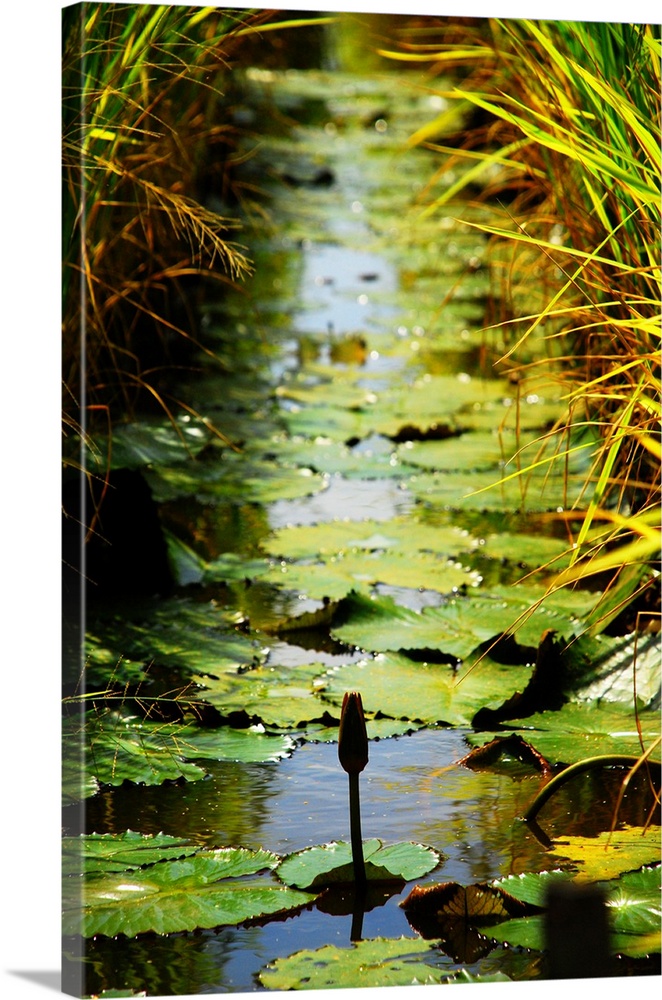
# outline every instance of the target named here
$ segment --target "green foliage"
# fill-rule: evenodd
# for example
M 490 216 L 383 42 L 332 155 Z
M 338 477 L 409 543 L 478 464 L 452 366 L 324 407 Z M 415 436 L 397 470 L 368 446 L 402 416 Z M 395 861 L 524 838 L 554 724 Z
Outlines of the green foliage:
M 611 948 L 613 953 L 635 957 L 659 951 L 660 911 L 660 865 L 629 872 L 616 879 L 600 882 L 605 890 L 611 933 Z M 505 922 L 485 930 L 494 940 L 506 943 L 514 947 L 523 947 L 543 951 L 545 946 L 544 918 L 540 916 L 529 916 L 526 920 L 516 919 Z M 538 875 L 512 876 L 493 884 L 504 887 L 508 891 L 542 903 L 549 879 L 557 873 L 542 873 Z M 604 843 L 601 847 L 604 854 Z
M 279 858 L 267 851 L 251 851 L 241 848 L 220 848 L 201 852 L 182 860 L 162 861 L 128 873 L 105 874 L 86 882 L 83 892 L 82 913 L 74 901 L 68 905 L 65 889 L 64 933 L 89 937 L 99 934 L 111 937 L 121 933 L 129 937 L 151 932 L 163 934 L 237 924 L 257 916 L 279 914 L 299 907 L 314 899 L 313 895 L 286 888 L 256 877 L 260 871 L 273 869 Z
M 502 361 L 509 366 L 531 353 L 534 365 L 520 364 L 524 395 L 531 375 L 547 364 L 564 388 L 568 411 L 556 423 L 558 430 L 591 426 L 601 438 L 583 478 L 587 511 L 564 514 L 575 543 L 570 567 L 562 571 L 558 582 L 565 584 L 606 571 L 617 576 L 623 567 L 649 561 L 659 554 L 659 379 L 656 362 L 659 335 L 660 121 L 660 40 L 649 25 L 494 20 L 456 27 L 454 41 L 444 46 L 409 44 L 388 56 L 407 62 L 422 61 L 467 72 L 463 87 L 439 93 L 465 112 L 472 106 L 486 113 L 490 130 L 469 129 L 459 149 L 444 147 L 437 139 L 448 125 L 449 110 L 410 137 L 410 145 L 424 143 L 445 156 L 450 167 L 463 156 L 472 166 L 427 205 L 425 214 L 438 212 L 469 183 L 482 184 L 484 198 L 509 198 L 502 225 L 479 225 L 493 237 L 492 259 L 497 283 L 502 264 L 501 294 L 512 310 L 505 323 L 513 332 Z M 525 304 L 533 276 L 542 293 L 539 308 L 532 312 Z M 551 453 L 552 462 L 567 476 L 563 455 Z M 589 533 L 599 525 L 601 536 L 588 543 Z
M 505 665 L 496 663 L 487 658 L 481 661 L 480 668 L 469 673 L 466 679 L 460 681 L 454 669 L 446 664 L 416 661 L 398 653 L 382 653 L 369 659 L 365 659 L 329 671 L 324 690 L 325 697 L 341 702 L 343 691 L 352 688 L 363 691 L 366 710 L 398 718 L 412 718 L 429 725 L 441 722 L 448 725 L 469 726 L 479 708 L 499 707 L 511 696 L 525 687 L 531 673 L 531 666 Z
M 91 834 L 84 836 L 63 838 L 63 860 L 62 869 L 65 876 L 83 873 L 95 875 L 134 870 L 158 861 L 178 859 L 196 852 L 197 848 L 181 838 L 161 834 L 154 836 L 147 836 L 131 830 L 118 835 L 100 834 Z
M 71 776 L 64 784 L 65 795 L 72 801 L 95 794 L 100 783 L 120 785 L 125 781 L 156 786 L 168 780 L 198 781 L 205 777 L 207 770 L 192 761 L 212 760 L 228 760 L 248 763 L 276 761 L 289 754 L 294 748 L 293 738 L 283 735 L 267 734 L 261 728 L 234 729 L 227 725 L 211 729 L 191 724 L 155 722 L 145 718 L 143 714 L 130 714 L 122 707 L 124 696 L 115 697 L 100 695 L 96 709 L 87 713 L 83 720 L 73 717 L 65 721 L 63 728 L 65 762 L 70 761 Z M 84 763 L 85 782 L 81 782 L 80 772 L 81 759 Z M 172 708 L 172 700 L 165 699 L 161 705 Z M 117 701 L 119 709 L 112 708 Z
M 351 844 L 342 842 L 328 844 L 309 848 L 290 855 L 280 863 L 276 871 L 283 882 L 297 888 L 317 891 L 330 885 L 354 883 Z M 363 842 L 363 854 L 368 882 L 393 881 L 409 881 L 427 874 L 440 863 L 439 854 L 430 848 L 419 844 L 407 843 L 384 845 L 377 838 Z
M 190 333 L 173 319 L 172 300 L 181 302 L 180 284 L 192 273 L 204 271 L 237 277 L 250 271 L 244 251 L 227 238 L 236 223 L 205 207 L 195 195 L 205 150 L 232 148 L 232 129 L 223 114 L 222 67 L 246 23 L 255 22 L 255 15 L 204 8 L 133 6 L 83 3 L 66 10 L 63 19 L 63 342 L 66 426 L 76 429 L 76 405 L 85 389 L 90 407 L 110 407 L 115 416 L 131 410 L 141 390 L 161 400 L 167 415 L 171 415 L 154 373 L 149 371 L 150 357 L 167 358 L 166 342 L 173 334 L 190 341 Z M 86 427 L 92 416 L 91 409 L 82 415 Z M 169 286 L 170 298 L 161 294 Z
M 395 649 L 408 650 L 435 650 L 465 661 L 484 643 L 497 640 L 505 633 L 513 635 L 522 646 L 537 646 L 544 629 L 555 628 L 568 637 L 578 630 L 579 624 L 577 613 L 595 603 L 595 597 L 585 593 L 574 595 L 566 601 L 560 593 L 542 601 L 545 592 L 530 585 L 516 588 L 495 588 L 488 592 L 478 591 L 475 596 L 455 596 L 439 607 L 427 607 L 418 612 L 398 606 L 390 597 L 367 598 L 359 594 L 352 594 L 344 606 L 347 622 L 334 628 L 332 633 L 344 642 L 352 643 L 364 649 L 383 651 Z
M 443 981 L 442 971 L 424 960 L 433 957 L 433 944 L 420 939 L 401 938 L 391 940 L 387 939 L 361 940 L 348 948 L 329 945 L 314 951 L 301 951 L 287 958 L 277 959 L 260 972 L 260 982 L 266 988 L 276 990 L 289 990 L 304 987 L 309 989 L 356 988 L 437 984 Z
M 521 728 L 515 719 L 508 728 L 509 732 L 517 733 L 534 747 L 551 764 L 573 764 L 588 757 L 606 754 L 627 754 L 636 756 L 642 752 L 642 739 L 646 748 L 659 736 L 659 712 L 654 709 L 646 712 L 640 711 L 636 718 L 631 706 L 610 706 L 597 701 L 583 704 L 568 703 L 559 709 L 532 714 L 521 721 Z M 482 745 L 489 740 L 489 733 L 470 733 L 467 740 L 473 745 Z

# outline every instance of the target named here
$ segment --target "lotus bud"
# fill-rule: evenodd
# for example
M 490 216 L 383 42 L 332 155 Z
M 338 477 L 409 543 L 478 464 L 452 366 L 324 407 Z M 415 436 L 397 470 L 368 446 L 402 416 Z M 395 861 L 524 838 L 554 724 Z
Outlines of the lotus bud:
M 341 766 L 349 774 L 358 774 L 364 769 L 368 762 L 368 739 L 360 692 L 346 692 L 343 699 L 338 740 L 338 755 Z

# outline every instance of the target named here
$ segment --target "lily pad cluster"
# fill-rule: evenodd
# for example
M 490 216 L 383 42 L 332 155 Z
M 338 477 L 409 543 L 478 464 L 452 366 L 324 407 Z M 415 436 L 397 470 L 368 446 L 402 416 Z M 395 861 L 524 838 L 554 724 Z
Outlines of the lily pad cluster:
M 128 937 L 154 932 L 164 934 L 227 926 L 291 914 L 316 901 L 331 886 L 353 884 L 350 844 L 339 843 L 322 845 L 282 858 L 269 851 L 230 847 L 206 849 L 166 835 L 146 836 L 130 830 L 120 835 L 92 835 L 65 838 L 63 875 L 64 935 Z M 382 883 L 401 885 L 409 879 L 425 875 L 439 864 L 440 854 L 420 844 L 383 845 L 377 839 L 366 843 L 367 878 L 370 886 Z M 80 876 L 83 872 L 87 876 L 81 889 Z

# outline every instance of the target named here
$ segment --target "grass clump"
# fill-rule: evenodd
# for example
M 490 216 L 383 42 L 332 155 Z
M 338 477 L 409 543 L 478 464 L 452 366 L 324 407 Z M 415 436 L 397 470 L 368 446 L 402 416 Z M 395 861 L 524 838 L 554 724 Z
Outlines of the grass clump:
M 600 629 L 651 582 L 650 563 L 659 556 L 660 368 L 660 36 L 648 25 L 487 20 L 438 23 L 426 39 L 420 32 L 386 55 L 405 62 L 429 62 L 431 70 L 430 86 L 447 102 L 439 117 L 412 136 L 409 145 L 422 143 L 444 155 L 441 168 L 426 192 L 425 215 L 434 214 L 461 193 L 491 204 L 504 223 L 481 226 L 491 239 L 491 259 L 497 276 L 499 312 L 486 320 L 509 334 L 509 346 L 498 362 L 532 385 L 541 374 L 559 381 L 568 407 L 564 420 L 539 441 L 538 461 L 551 441 L 567 440 L 547 460 L 565 463 L 571 448 L 584 438 L 591 455 L 579 506 L 556 514 L 565 520 L 572 549 L 571 565 L 556 580 L 557 587 L 583 581 L 611 592 L 594 624 Z M 464 75 L 462 84 L 452 89 L 436 86 L 439 71 Z M 436 195 L 435 184 L 460 163 L 465 165 L 458 178 Z M 460 110 L 466 121 L 451 142 L 443 137 Z
M 211 210 L 199 185 L 202 175 L 212 176 L 220 205 L 227 193 L 236 132 L 226 91 L 230 61 L 241 40 L 267 16 L 264 12 L 214 10 L 210 8 L 82 3 L 63 11 L 63 359 L 65 459 L 75 466 L 81 439 L 91 445 L 96 427 L 106 432 L 110 422 L 155 402 L 170 413 L 168 368 L 185 357 L 184 344 L 195 344 L 189 301 L 192 282 L 203 273 L 219 281 L 236 281 L 251 273 L 247 251 L 233 239 L 238 225 L 229 212 Z

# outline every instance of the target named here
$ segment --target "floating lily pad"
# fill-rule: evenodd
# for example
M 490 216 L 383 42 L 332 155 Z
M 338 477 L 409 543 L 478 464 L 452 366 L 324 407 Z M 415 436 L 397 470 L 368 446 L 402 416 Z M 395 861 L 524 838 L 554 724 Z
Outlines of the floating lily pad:
M 567 836 L 560 837 L 549 851 L 558 858 L 573 862 L 579 870 L 577 881 L 587 881 L 605 880 L 659 861 L 661 856 L 661 838 L 659 826 L 651 826 L 647 832 L 639 827 L 628 827 L 624 829 L 612 831 L 604 831 L 593 837 Z M 657 879 L 657 888 L 659 892 L 659 869 Z
M 282 460 L 288 460 L 323 474 L 341 474 L 346 478 L 388 478 L 401 477 L 413 471 L 413 467 L 406 464 L 404 457 L 399 457 L 393 445 L 384 450 L 358 449 L 348 447 L 344 442 L 336 441 L 329 438 L 319 436 L 314 439 L 293 439 L 278 444 L 278 452 Z
M 244 711 L 252 718 L 258 718 L 266 725 L 279 728 L 294 729 L 315 720 L 321 720 L 332 706 L 322 701 L 319 696 L 319 687 L 314 681 L 323 675 L 326 669 L 321 663 L 313 663 L 288 667 L 263 665 L 233 677 L 226 675 L 216 678 L 207 676 L 199 678 L 205 686 L 204 699 L 226 714 L 232 711 Z
M 507 731 L 519 734 L 552 764 L 562 763 L 568 765 L 590 757 L 608 754 L 627 754 L 637 757 L 642 753 L 638 727 L 639 723 L 646 748 L 660 735 L 659 711 L 640 711 L 636 719 L 632 708 L 596 702 L 582 704 L 568 703 L 558 710 L 541 712 L 529 716 L 520 724 L 514 721 Z M 481 745 L 489 739 L 489 733 L 467 734 L 467 741 L 473 745 Z
M 535 598 L 535 590 L 495 588 L 488 593 L 453 598 L 441 607 L 427 607 L 418 612 L 398 606 L 390 597 L 369 598 L 353 593 L 344 606 L 347 613 L 347 623 L 333 628 L 333 635 L 342 641 L 373 651 L 424 649 L 436 650 L 465 660 L 481 645 L 507 632 L 515 635 L 519 644 L 536 647 L 543 632 L 550 627 L 569 636 L 577 631 L 579 624 L 575 614 L 566 612 L 563 597 L 557 595 L 530 611 Z M 583 599 L 577 596 L 576 606 L 579 613 Z
M 309 387 L 283 387 L 281 394 L 302 409 L 290 409 L 283 415 L 292 433 L 308 437 L 325 434 L 337 440 L 360 439 L 374 433 L 396 438 L 406 427 L 411 427 L 413 437 L 418 432 L 426 432 L 446 423 L 454 434 L 454 415 L 468 403 L 473 403 L 478 395 L 483 399 L 500 400 L 503 396 L 505 383 L 501 380 L 481 380 L 479 384 L 470 379 L 447 375 L 425 375 L 406 385 L 401 379 L 382 393 L 362 390 L 337 380 L 324 386 L 316 385 Z
M 230 500 L 265 504 L 279 500 L 305 496 L 317 492 L 325 486 L 323 478 L 309 469 L 283 465 L 258 459 L 251 456 L 228 452 L 221 461 L 213 463 L 191 463 L 153 468 L 147 476 L 150 487 L 156 500 L 161 503 L 185 496 L 194 496 L 210 502 L 215 499 L 226 501 Z
M 658 863 L 652 866 L 644 866 L 640 870 L 627 872 L 619 878 L 603 883 L 606 892 L 611 924 L 614 931 L 620 934 L 645 935 L 655 933 L 658 937 L 658 951 L 660 928 L 660 894 L 662 869 Z
M 82 731 L 75 720 L 64 726 L 65 739 L 74 740 L 86 763 L 86 771 L 99 782 L 118 785 L 126 780 L 153 785 L 169 780 L 199 780 L 205 776 L 206 770 L 190 761 L 199 760 L 234 760 L 250 763 L 278 760 L 292 752 L 295 743 L 289 736 L 269 734 L 253 729 L 234 729 L 226 725 L 213 729 L 175 723 L 159 723 L 110 711 L 105 714 L 89 713 Z
M 152 740 L 137 727 L 133 728 L 118 716 L 112 718 L 110 713 L 103 722 L 93 713 L 88 713 L 85 725 L 82 731 L 76 719 L 63 724 L 63 736 L 65 743 L 75 747 L 80 759 L 84 760 L 86 773 L 97 782 L 120 786 L 124 780 L 151 785 L 160 784 L 167 780 L 184 779 L 194 781 L 204 778 L 206 771 L 194 764 L 188 762 L 170 746 Z
M 436 953 L 432 944 L 421 939 L 402 938 L 393 940 L 385 939 L 362 940 L 347 948 L 328 945 L 314 951 L 301 951 L 287 958 L 279 958 L 260 972 L 259 977 L 262 987 L 275 990 L 353 988 L 439 984 L 448 973 L 425 962 L 426 957 L 434 964 Z
M 643 709 L 659 705 L 662 670 L 660 639 L 657 633 L 634 633 L 625 636 L 611 637 L 600 635 L 586 641 L 587 648 L 595 663 L 595 673 L 587 684 L 572 692 L 573 701 L 590 703 L 598 702 L 602 705 L 614 705 L 631 706 L 636 696 L 638 708 Z
M 531 433 L 524 438 L 516 436 L 512 430 L 500 433 L 496 430 L 472 431 L 440 440 L 409 441 L 398 447 L 398 455 L 402 462 L 429 470 L 442 471 L 476 471 L 497 468 L 511 459 L 514 454 L 534 440 L 535 436 Z M 521 464 L 524 465 L 533 460 L 536 450 L 528 449 L 521 454 Z
M 384 550 L 400 553 L 427 552 L 452 557 L 475 549 L 479 543 L 468 532 L 455 526 L 441 526 L 423 524 L 411 518 L 398 517 L 387 521 L 364 520 L 360 521 L 336 520 L 322 524 L 289 527 L 276 530 L 265 543 L 265 548 L 272 554 L 293 559 L 308 558 L 321 554 L 330 555 L 351 550 L 360 550 L 367 553 Z
M 489 884 L 498 891 L 503 891 L 514 898 L 535 907 L 544 907 L 547 894 L 552 883 L 573 881 L 574 873 L 557 869 L 542 872 L 527 872 L 494 880 Z
M 202 852 L 183 860 L 165 861 L 128 874 L 105 875 L 88 881 L 84 887 L 82 911 L 74 906 L 65 909 L 63 916 L 64 934 L 81 934 L 86 937 L 101 935 L 112 937 L 122 933 L 128 937 L 153 932 L 164 934 L 238 924 L 250 918 L 283 913 L 298 908 L 314 899 L 313 895 L 277 885 L 265 878 L 247 877 L 274 868 L 279 859 L 268 851 L 248 851 L 242 848 L 223 848 Z
M 212 438 L 212 433 L 204 421 L 185 415 L 173 421 L 142 421 L 138 423 L 117 424 L 113 429 L 111 449 L 106 439 L 100 436 L 95 439 L 96 449 L 89 457 L 93 465 L 95 458 L 99 469 L 106 470 L 109 456 L 112 468 L 134 468 L 183 461 L 198 454 Z
M 456 562 L 426 553 L 414 552 L 410 555 L 389 552 L 370 552 L 349 550 L 313 563 L 280 563 L 264 576 L 265 581 L 275 583 L 317 599 L 339 600 L 353 591 L 369 593 L 377 583 L 407 588 L 433 590 L 443 594 L 454 593 L 462 587 L 479 586 L 480 575 Z
M 199 848 L 183 839 L 163 834 L 153 835 L 145 835 L 135 831 L 128 830 L 120 834 L 90 834 L 78 837 L 65 837 L 62 842 L 63 852 L 62 870 L 64 875 L 77 874 L 104 874 L 134 870 L 159 861 L 178 859 L 195 853 Z
M 333 842 L 325 845 L 312 847 L 290 855 L 278 865 L 277 873 L 283 882 L 300 889 L 319 890 L 329 885 L 354 883 L 354 873 L 351 844 L 344 842 Z M 406 881 L 423 876 L 433 870 L 441 860 L 439 853 L 424 845 L 412 843 L 401 843 L 384 846 L 379 839 L 363 841 L 363 853 L 367 878 L 370 882 L 389 881 Z
M 421 501 L 427 504 L 455 510 L 499 510 L 529 512 L 550 511 L 571 507 L 578 502 L 584 483 L 583 476 L 566 480 L 562 474 L 550 475 L 549 468 L 541 467 L 529 474 L 515 475 L 509 469 L 477 472 L 427 473 L 411 476 L 407 481 L 408 488 Z
M 660 951 L 660 865 L 626 873 L 619 878 L 601 882 L 605 891 L 611 932 L 611 949 L 613 953 L 626 954 L 636 957 Z M 524 920 L 514 919 L 484 930 L 491 938 L 515 946 L 541 951 L 546 947 L 544 916 L 533 915 Z M 543 872 L 538 875 L 531 873 L 521 876 L 512 876 L 492 884 L 507 887 L 507 891 L 517 894 L 521 891 L 528 896 L 534 896 L 538 905 L 544 905 L 545 895 L 550 879 L 557 878 L 568 879 L 568 873 Z
M 533 568 L 550 565 L 555 572 L 569 564 L 571 552 L 566 541 L 542 535 L 503 532 L 498 534 L 489 534 L 485 538 L 479 552 L 487 558 L 502 560 Z
M 515 692 L 525 686 L 531 674 L 531 668 L 527 666 L 497 664 L 486 658 L 463 679 L 459 680 L 453 668 L 445 664 L 415 661 L 401 654 L 387 653 L 330 670 L 326 675 L 325 697 L 341 704 L 344 691 L 361 690 L 364 710 L 375 713 L 379 712 L 393 717 L 419 720 L 427 724 L 442 723 L 467 727 L 479 709 L 486 706 L 499 706 Z
M 180 598 L 172 598 L 141 609 L 142 616 L 130 621 L 126 616 L 117 616 L 97 625 L 95 640 L 116 651 L 115 658 L 125 655 L 193 671 L 212 671 L 217 674 L 224 671 L 236 671 L 238 667 L 259 660 L 263 654 L 256 642 L 238 631 L 236 626 L 239 616 L 208 603 L 204 604 Z

